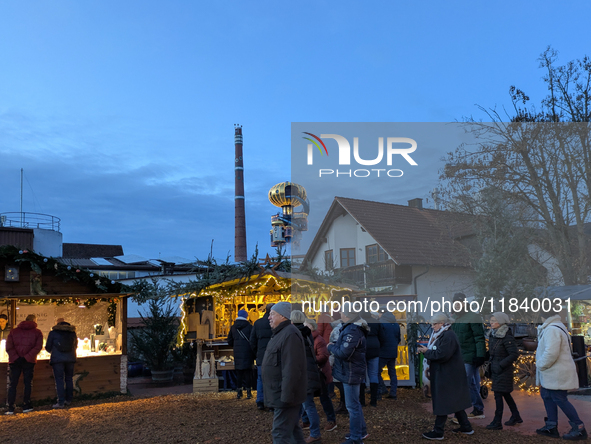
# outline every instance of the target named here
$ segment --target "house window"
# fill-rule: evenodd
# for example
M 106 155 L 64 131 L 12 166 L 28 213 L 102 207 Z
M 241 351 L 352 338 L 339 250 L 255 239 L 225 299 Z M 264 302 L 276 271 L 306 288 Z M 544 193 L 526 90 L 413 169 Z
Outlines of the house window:
M 340 262 L 341 268 L 353 266 L 355 265 L 355 249 L 353 248 L 343 248 L 345 249 L 340 249 Z
M 334 261 L 333 254 L 333 250 L 329 250 L 325 251 L 325 270 L 332 270 L 334 267 Z
M 387 253 L 377 244 L 375 244 L 366 246 L 366 263 L 369 264 L 373 263 L 386 261 L 388 257 Z

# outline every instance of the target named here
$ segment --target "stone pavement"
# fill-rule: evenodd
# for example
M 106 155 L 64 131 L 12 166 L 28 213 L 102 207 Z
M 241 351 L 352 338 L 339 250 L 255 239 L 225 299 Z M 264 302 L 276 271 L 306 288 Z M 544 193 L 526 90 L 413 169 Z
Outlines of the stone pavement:
M 135 387 L 131 384 L 128 388 L 132 396 L 137 397 L 150 397 L 181 394 L 193 393 L 193 386 L 189 384 L 183 385 L 177 385 L 165 387 Z
M 520 433 L 531 435 L 535 435 L 535 430 L 543 426 L 546 414 L 543 402 L 539 394 L 528 394 L 524 391 L 514 390 L 512 394 L 524 422 L 512 427 L 504 426 L 504 430 L 510 429 Z M 586 424 L 587 430 L 591 430 L 591 396 L 587 395 L 573 395 L 569 394 L 569 399 L 578 412 L 579 416 Z M 494 392 L 490 391 L 488 397 L 484 401 L 486 419 L 475 419 L 471 420 L 473 426 L 486 426 L 493 420 L 495 407 Z M 566 417 L 559 408 L 558 410 L 559 414 L 558 427 L 561 435 L 569 431 L 570 426 Z M 511 414 L 506 404 L 504 405 L 503 423 L 510 418 Z M 432 412 L 432 404 L 424 404 L 427 409 Z M 468 414 L 471 409 L 467 410 Z

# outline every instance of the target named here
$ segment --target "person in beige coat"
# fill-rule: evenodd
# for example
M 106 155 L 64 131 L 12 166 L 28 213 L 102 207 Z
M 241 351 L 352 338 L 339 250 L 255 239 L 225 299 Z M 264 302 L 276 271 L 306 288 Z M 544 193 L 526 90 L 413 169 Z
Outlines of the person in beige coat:
M 535 432 L 541 435 L 555 437 L 560 437 L 557 427 L 558 423 L 558 406 L 562 410 L 569 420 L 571 431 L 562 437 L 567 440 L 583 440 L 587 438 L 587 432 L 574 407 L 567 399 L 567 390 L 579 388 L 575 364 L 572 357 L 570 336 L 566 327 L 561 321 L 560 315 L 554 315 L 544 320 L 543 324 L 538 327 L 538 345 L 536 355 L 536 378 L 545 407 L 547 415 L 546 425 Z

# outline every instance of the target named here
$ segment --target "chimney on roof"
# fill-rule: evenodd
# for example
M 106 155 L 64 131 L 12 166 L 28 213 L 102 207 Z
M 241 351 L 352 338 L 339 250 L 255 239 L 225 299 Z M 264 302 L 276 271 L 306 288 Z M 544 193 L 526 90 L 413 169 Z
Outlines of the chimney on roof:
M 408 201 L 408 206 L 412 208 L 416 208 L 420 210 L 424 209 L 423 208 L 422 201 L 424 199 L 420 198 L 416 198 Z
M 246 235 L 245 206 L 244 185 L 243 146 L 242 126 L 236 124 L 235 127 L 235 256 L 235 262 L 243 262 L 247 260 Z

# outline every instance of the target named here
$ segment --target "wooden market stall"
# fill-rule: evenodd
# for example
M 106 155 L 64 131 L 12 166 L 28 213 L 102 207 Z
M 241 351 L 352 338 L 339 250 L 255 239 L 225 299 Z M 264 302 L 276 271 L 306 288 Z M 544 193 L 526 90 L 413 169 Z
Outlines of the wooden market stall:
M 188 341 L 196 341 L 199 349 L 194 382 L 194 391 L 209 391 L 214 389 L 216 375 L 222 376 L 221 371 L 234 370 L 233 351 L 226 341 L 226 338 L 239 310 L 245 309 L 249 314 L 248 318 L 251 323 L 264 316 L 266 304 L 287 301 L 296 304 L 312 296 L 318 300 L 328 300 L 332 297 L 343 295 L 350 297 L 358 290 L 353 286 L 342 286 L 313 281 L 309 276 L 303 276 L 268 269 L 249 277 L 234 279 L 209 286 L 196 295 L 185 295 L 182 306 L 181 337 Z M 223 385 L 225 381 L 219 381 Z
M 8 355 L 6 351 L 6 339 L 10 329 L 14 328 L 30 314 L 36 314 L 38 327 L 42 331 L 44 347 L 50 331 L 60 318 L 75 326 L 78 337 L 77 358 L 74 376 L 74 396 L 93 395 L 110 392 L 127 393 L 127 344 L 126 340 L 127 298 L 130 294 L 121 292 L 124 287 L 120 284 L 87 271 L 64 265 L 52 258 L 47 258 L 26 250 L 19 250 L 14 247 L 2 246 L 0 250 L 0 270 L 4 275 L 0 282 L 0 313 L 8 317 L 7 327 L 0 341 L 0 374 L 8 375 Z M 50 355 L 43 349 L 38 355 L 34 373 L 32 400 L 48 400 L 56 396 L 53 374 L 49 361 Z M 0 384 L 0 399 L 6 403 L 7 384 Z M 17 404 L 22 400 L 23 382 L 21 378 L 17 394 Z

